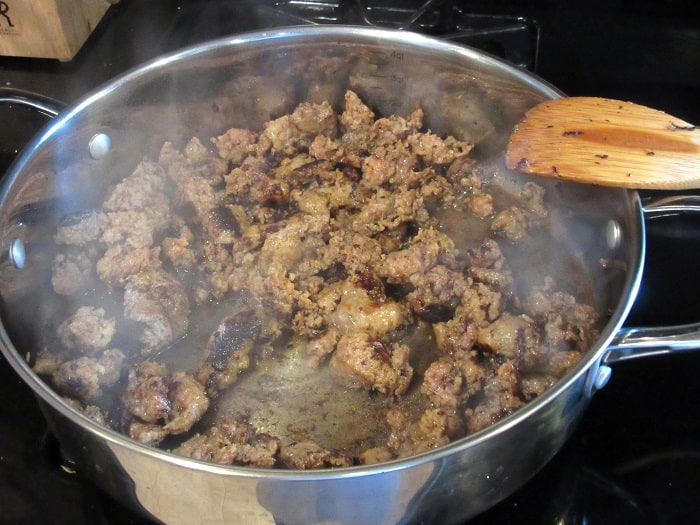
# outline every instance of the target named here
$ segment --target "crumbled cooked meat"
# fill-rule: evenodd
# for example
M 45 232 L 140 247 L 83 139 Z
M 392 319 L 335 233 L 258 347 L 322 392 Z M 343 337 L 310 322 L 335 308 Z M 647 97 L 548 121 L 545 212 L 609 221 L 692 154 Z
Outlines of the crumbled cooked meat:
M 247 155 L 254 150 L 255 145 L 258 140 L 258 134 L 248 129 L 235 128 L 231 128 L 223 134 L 211 140 L 218 150 L 219 156 L 223 159 L 229 160 L 235 165 L 239 165 Z
M 304 441 L 282 446 L 279 455 L 279 459 L 287 468 L 301 470 L 351 466 L 352 462 L 344 455 L 321 447 L 317 444 L 311 441 Z
M 122 395 L 122 400 L 128 412 L 136 418 L 130 424 L 130 434 L 132 438 L 145 443 L 157 443 L 170 434 L 181 434 L 186 432 L 205 414 L 209 407 L 209 399 L 206 394 L 204 386 L 188 373 L 180 372 L 171 373 L 166 365 L 150 360 L 140 362 L 129 370 L 127 387 Z
M 184 158 L 189 169 L 189 177 L 198 180 L 206 181 L 208 185 L 215 186 L 220 185 L 223 181 L 223 177 L 228 170 L 229 164 L 227 160 L 212 154 L 211 150 L 203 144 L 197 137 L 193 137 L 187 143 L 183 149 Z
M 109 286 L 123 287 L 129 276 L 146 268 L 152 268 L 160 265 L 160 248 L 154 246 L 158 235 L 168 227 L 171 219 L 171 206 L 166 190 L 166 176 L 162 167 L 151 161 L 145 160 L 136 167 L 134 172 L 117 185 L 101 207 L 106 215 L 99 242 L 107 248 L 102 257 L 98 259 L 96 266 L 99 277 Z
M 404 249 L 387 254 L 377 272 L 391 284 L 409 282 L 412 276 L 423 274 L 437 264 L 451 261 L 455 255 L 455 247 L 453 241 L 446 235 L 430 227 L 422 230 L 409 241 L 409 245 Z
M 138 420 L 132 420 L 129 425 L 128 431 L 131 438 L 143 444 L 156 445 L 164 440 L 170 433 L 161 425 L 152 423 L 148 423 Z
M 581 360 L 584 352 L 575 350 L 563 351 L 555 351 L 547 355 L 547 359 L 540 363 L 540 368 L 544 373 L 549 374 L 555 377 L 561 377 L 577 363 Z
M 237 380 L 239 374 L 247 369 L 251 365 L 250 353 L 260 333 L 262 322 L 253 310 L 243 310 L 224 319 L 215 332 L 211 335 L 205 348 L 197 374 L 197 378 L 212 393 L 225 388 L 229 386 Z
M 388 149 L 382 146 L 374 150 L 371 156 L 365 158 L 362 163 L 361 170 L 362 177 L 361 184 L 371 188 L 378 188 L 386 184 L 394 184 L 399 180 L 406 179 L 410 174 L 418 165 L 418 158 L 410 154 L 408 150 L 404 148 Z
M 54 239 L 57 244 L 66 245 L 81 246 L 99 239 L 108 221 L 106 214 L 99 210 L 92 209 L 68 216 L 64 218 L 58 228 Z
M 429 322 L 447 321 L 454 316 L 454 312 L 461 296 L 466 290 L 467 282 L 462 272 L 452 270 L 443 265 L 436 265 L 426 272 L 412 277 L 410 281 L 414 289 L 406 297 L 407 304 L 415 315 Z
M 335 371 L 348 378 L 350 383 L 365 387 L 371 390 L 398 395 L 405 393 L 409 386 L 413 375 L 413 369 L 408 361 L 410 349 L 407 345 L 397 344 L 390 346 L 378 339 L 365 332 L 358 331 L 341 337 L 329 364 Z
M 448 354 L 452 354 L 456 352 L 468 352 L 473 346 L 476 340 L 478 325 L 471 321 L 468 316 L 462 315 L 460 311 L 463 308 L 460 306 L 454 317 L 446 322 L 437 322 L 432 325 L 434 335 L 437 348 L 443 352 Z
M 229 465 L 238 464 L 267 468 L 275 466 L 280 445 L 278 440 L 268 435 L 256 433 L 250 424 L 246 420 L 242 419 L 213 426 L 204 433 L 194 435 L 172 451 L 177 454 L 194 459 Z
M 517 242 L 521 242 L 525 240 L 529 237 L 529 230 L 538 222 L 547 217 L 548 213 L 543 203 L 544 195 L 544 190 L 539 186 L 531 182 L 527 182 L 524 186 L 520 196 L 520 203 L 516 206 L 512 206 L 501 211 L 495 216 L 491 224 L 491 230 L 495 232 L 502 232 L 510 241 Z
M 475 248 L 467 250 L 471 267 L 484 268 L 502 268 L 507 264 L 500 248 L 497 242 L 491 239 L 488 239 Z
M 51 376 L 61 365 L 67 361 L 68 352 L 61 351 L 57 352 L 46 348 L 39 352 L 32 367 L 34 372 L 40 375 L 44 375 Z
M 161 249 L 160 247 L 132 249 L 123 245 L 115 245 L 107 248 L 102 257 L 97 261 L 96 266 L 97 273 L 104 282 L 116 287 L 122 288 L 130 276 L 147 270 L 159 268 L 162 265 L 160 257 Z
M 395 457 L 393 453 L 386 447 L 376 447 L 365 450 L 359 454 L 359 463 L 363 465 L 369 465 L 383 462 L 391 460 Z
M 145 326 L 139 340 L 142 344 L 141 353 L 146 355 L 171 343 L 183 335 L 187 330 L 189 322 L 189 303 L 187 295 L 181 283 L 171 275 L 161 270 L 147 270 L 130 276 L 126 284 L 124 295 L 124 318 L 143 323 Z
M 308 363 L 314 366 L 319 366 L 335 349 L 339 336 L 337 330 L 331 328 L 321 335 L 318 336 L 309 340 L 305 348 L 304 348 Z
M 103 394 L 103 387 L 115 384 L 120 378 L 123 363 L 125 358 L 123 353 L 115 349 L 104 351 L 99 358 L 84 356 L 64 362 L 53 372 L 52 380 L 58 391 L 65 395 L 76 398 L 82 401 L 94 400 Z
M 446 356 L 433 361 L 425 372 L 423 382 L 421 386 L 421 391 L 428 396 L 434 405 L 455 411 L 461 402 L 460 397 L 465 387 L 464 383 L 465 381 L 458 364 L 456 360 Z
M 320 104 L 302 103 L 289 115 L 285 115 L 266 124 L 263 131 L 266 138 L 270 140 L 273 152 L 288 155 L 295 153 L 299 147 L 308 147 L 314 137 L 318 134 L 330 135 L 334 133 L 337 125 L 337 117 L 329 104 L 325 102 Z
M 513 282 L 513 278 L 511 270 L 497 242 L 493 240 L 487 240 L 478 247 L 467 251 L 471 264 L 467 271 L 467 275 L 473 279 L 473 281 L 486 284 L 491 290 L 510 295 Z
M 65 402 L 77 410 L 96 423 L 109 427 L 110 424 L 107 416 L 101 408 L 95 405 L 85 404 L 78 400 L 73 398 L 64 398 Z
M 171 409 L 168 417 L 168 421 L 163 428 L 173 434 L 180 434 L 186 432 L 202 417 L 209 407 L 209 401 L 204 386 L 187 373 L 181 372 L 177 372 L 172 375 L 168 393 L 171 403 Z
M 309 134 L 315 136 L 320 134 L 325 135 L 331 135 L 336 132 L 337 122 L 337 117 L 334 111 L 328 102 L 323 102 L 319 104 L 306 103 L 299 104 L 290 116 L 290 120 L 291 124 L 304 134 Z
M 493 214 L 494 210 L 493 195 L 486 193 L 482 194 L 472 195 L 465 197 L 465 204 L 470 211 L 481 218 L 487 218 Z
M 143 361 L 129 370 L 128 383 L 122 399 L 128 412 L 142 421 L 149 423 L 156 423 L 165 419 L 171 411 L 171 402 L 168 396 L 168 387 L 167 378 L 169 371 L 165 364 L 152 361 Z
M 116 186 L 109 198 L 104 202 L 102 207 L 107 216 L 100 240 L 107 245 L 124 244 L 131 248 L 141 248 L 153 246 L 156 233 L 169 226 L 171 205 L 166 192 L 166 178 L 163 169 L 156 163 L 149 161 L 142 161 L 130 176 Z
M 162 246 L 162 253 L 164 258 L 169 261 L 176 269 L 189 269 L 194 268 L 197 263 L 197 255 L 192 245 L 194 239 L 194 235 L 188 226 L 182 226 L 179 237 L 167 237 L 163 239 Z
M 475 353 L 471 351 L 458 351 L 452 354 L 441 357 L 431 363 L 425 372 L 421 390 L 430 400 L 433 407 L 441 409 L 447 418 L 447 432 L 450 437 L 459 436 L 465 434 L 465 419 L 461 413 L 461 409 L 471 403 L 473 398 L 483 391 L 489 370 L 475 360 Z
M 529 401 L 541 395 L 552 387 L 558 378 L 557 376 L 540 374 L 529 374 L 521 379 L 520 386 L 522 396 L 524 400 Z
M 401 188 L 390 191 L 380 187 L 366 200 L 365 204 L 353 218 L 352 228 L 366 236 L 397 228 L 408 222 L 414 221 L 420 223 L 427 223 L 428 217 L 422 196 L 414 190 Z
M 365 289 L 345 281 L 339 288 L 340 297 L 335 308 L 327 317 L 328 324 L 336 329 L 342 334 L 351 334 L 363 333 L 369 336 L 380 336 L 395 330 L 405 321 L 406 314 L 401 304 L 389 299 L 376 299 L 372 297 L 372 290 Z
M 391 145 L 399 144 L 411 134 L 416 133 L 423 125 L 423 112 L 421 108 L 416 108 L 407 119 L 401 116 L 393 115 L 376 119 L 369 128 L 369 138 L 372 144 L 376 146 Z
M 512 207 L 503 210 L 496 215 L 493 220 L 491 226 L 492 231 L 501 232 L 511 241 L 517 242 L 521 242 L 528 238 L 528 220 L 527 216 L 523 210 L 517 207 Z
M 453 137 L 449 137 L 444 139 L 432 133 L 415 133 L 407 137 L 407 142 L 413 152 L 417 155 L 421 157 L 424 163 L 433 165 L 451 165 L 456 159 L 465 157 L 470 153 L 473 147 L 470 143 L 458 141 Z
M 76 349 L 85 354 L 92 355 L 101 350 L 105 349 L 111 342 L 116 330 L 116 320 L 112 318 L 106 318 L 105 309 L 88 306 L 82 306 L 72 316 L 67 319 L 58 327 L 57 332 L 60 339 L 66 349 Z
M 462 303 L 457 309 L 454 319 L 463 319 L 481 326 L 496 320 L 501 313 L 505 310 L 508 296 L 487 283 L 472 281 L 462 296 Z
M 544 188 L 532 182 L 526 182 L 519 196 L 522 204 L 521 205 L 533 219 L 545 219 L 549 214 L 544 202 L 545 192 Z
M 52 265 L 52 272 L 51 281 L 54 292 L 60 295 L 70 296 L 80 294 L 89 290 L 92 285 L 92 280 L 95 264 L 90 255 L 89 251 L 67 250 L 62 253 L 58 253 L 54 258 Z
M 491 378 L 485 382 L 483 395 L 485 399 L 474 408 L 467 408 L 465 412 L 468 432 L 473 433 L 483 429 L 495 423 L 514 412 L 525 403 L 518 395 L 520 378 L 514 362 L 510 360 L 499 366 Z
M 360 98 L 354 91 L 348 90 L 344 96 L 344 110 L 339 119 L 340 124 L 343 131 L 343 137 L 350 135 L 354 137 L 367 132 L 374 120 L 375 115 L 368 106 L 364 104 Z
M 543 286 L 535 290 L 525 298 L 523 305 L 523 311 L 543 325 L 543 335 L 547 345 L 552 349 L 584 352 L 588 350 L 598 336 L 596 325 L 598 314 L 592 306 L 581 303 L 571 294 L 553 290 L 554 282 L 548 278 Z
M 275 98 L 260 76 L 228 84 L 225 89 L 246 90 L 257 100 L 249 107 L 231 107 L 223 95 L 214 102 L 221 111 L 234 111 L 261 124 L 256 130 L 233 127 L 204 142 L 197 138 L 163 143 L 156 162 L 146 158 L 108 193 L 101 207 L 67 216 L 57 228 L 51 282 L 62 300 L 76 300 L 70 316 L 57 322 L 56 336 L 35 359 L 34 370 L 51 377 L 59 391 L 83 403 L 88 399 L 105 420 L 107 413 L 137 441 L 156 446 L 173 434 L 185 435 L 174 453 L 223 464 L 312 469 L 374 463 L 427 451 L 496 423 L 545 391 L 577 363 L 597 337 L 598 312 L 548 278 L 541 287 L 522 282 L 511 268 L 510 255 L 545 231 L 548 214 L 543 187 L 528 181 L 516 192 L 499 183 L 495 172 L 478 165 L 471 142 L 426 130 L 430 117 L 418 106 L 407 115 L 378 116 L 352 90 L 340 95 L 327 72 L 307 101 L 288 111 L 290 100 Z M 330 377 L 339 396 L 364 396 L 377 413 L 367 418 L 385 427 L 336 449 L 314 434 L 327 415 L 321 412 L 312 428 L 279 430 L 282 435 L 270 435 L 262 410 L 244 405 L 242 415 L 226 413 L 228 398 L 244 398 L 251 381 L 261 392 L 276 380 L 277 366 L 296 361 L 319 377 Z M 124 311 L 108 315 L 85 299 L 107 292 Z M 304 391 L 304 411 L 333 404 Z M 107 411 L 100 401 L 117 391 L 124 408 Z M 329 91 L 344 104 L 339 112 L 320 96 Z M 476 109 L 479 120 L 472 131 L 479 135 L 492 129 Z M 128 376 L 125 388 L 113 386 L 120 375 Z M 358 75 L 350 80 L 361 88 L 367 81 Z M 217 414 L 204 419 L 216 401 Z M 109 348 L 118 343 L 126 355 Z
M 414 455 L 449 443 L 450 439 L 447 433 L 448 429 L 448 416 L 442 409 L 427 409 L 416 422 L 409 422 L 404 413 L 398 410 L 390 410 L 387 414 L 387 422 L 392 431 L 388 441 L 388 446 L 398 458 Z
M 518 359 L 535 350 L 539 347 L 539 334 L 533 320 L 521 315 L 517 317 L 505 312 L 492 323 L 479 329 L 477 337 L 477 342 L 481 348 L 512 359 Z
M 198 174 L 191 174 L 187 169 L 187 161 L 183 159 L 184 166 L 178 166 L 181 171 L 176 171 L 174 165 L 170 165 L 169 175 L 175 179 L 178 192 L 177 196 L 180 206 L 193 210 L 194 222 L 205 229 L 209 238 L 216 242 L 224 242 L 228 240 L 223 233 L 227 230 L 227 225 L 216 211 L 222 206 L 224 193 L 211 185 L 206 177 Z

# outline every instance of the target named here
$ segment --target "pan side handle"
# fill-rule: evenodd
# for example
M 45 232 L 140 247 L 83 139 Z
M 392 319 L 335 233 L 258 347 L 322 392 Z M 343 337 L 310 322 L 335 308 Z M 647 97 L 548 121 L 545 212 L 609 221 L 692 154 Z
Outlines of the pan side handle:
M 50 117 L 54 118 L 65 108 L 65 104 L 52 98 L 37 93 L 10 87 L 0 87 L 0 103 L 5 103 L 21 105 L 30 107 Z
M 629 328 L 621 329 L 607 348 L 607 352 L 603 359 L 603 363 L 608 364 L 643 357 L 661 355 L 679 351 L 700 350 L 700 323 L 666 327 L 638 328 Z
M 643 357 L 652 356 L 691 350 L 700 350 L 700 322 L 682 325 L 661 327 L 639 327 L 623 328 L 617 333 L 608 347 L 607 352 L 603 359 L 603 363 L 608 364 Z M 656 218 L 689 213 L 700 213 L 700 195 L 676 195 L 661 197 L 644 202 L 643 211 L 647 220 Z

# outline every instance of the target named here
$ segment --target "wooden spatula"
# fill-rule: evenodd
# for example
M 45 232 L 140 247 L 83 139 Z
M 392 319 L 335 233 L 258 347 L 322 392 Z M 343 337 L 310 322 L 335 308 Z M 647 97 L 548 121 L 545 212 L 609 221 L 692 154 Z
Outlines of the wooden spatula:
M 633 103 L 594 97 L 569 97 L 543 102 L 529 110 L 511 134 L 506 157 L 508 167 L 522 172 L 593 184 L 639 189 L 681 189 L 700 188 L 700 128 L 666 113 Z

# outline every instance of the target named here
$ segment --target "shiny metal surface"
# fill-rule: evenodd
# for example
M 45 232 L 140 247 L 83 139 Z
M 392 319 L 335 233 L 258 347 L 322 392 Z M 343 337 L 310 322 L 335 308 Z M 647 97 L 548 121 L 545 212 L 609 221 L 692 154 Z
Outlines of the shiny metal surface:
M 620 330 L 609 346 L 604 362 L 608 363 L 677 352 L 700 349 L 700 322 L 685 325 L 665 327 L 647 327 L 637 328 L 633 327 Z
M 0 103 L 4 103 L 22 105 L 33 108 L 49 116 L 54 117 L 58 115 L 60 111 L 64 108 L 64 104 L 51 98 L 35 93 L 8 87 L 0 87 Z
M 644 202 L 643 210 L 646 218 L 651 219 L 688 213 L 700 213 L 700 195 L 685 195 L 666 195 L 662 197 L 654 198 Z
M 700 349 L 700 322 L 676 326 L 642 327 L 629 327 L 620 330 L 610 344 L 603 360 L 607 364 L 638 358 Z M 688 213 L 700 213 L 700 196 L 694 195 L 667 195 L 644 203 L 643 212 L 647 220 L 663 217 Z
M 67 405 L 33 373 L 22 356 L 32 349 L 31 333 L 19 339 L 5 318 L 1 329 L 2 351 L 19 374 L 38 393 L 51 428 L 76 466 L 112 495 L 158 521 L 173 523 L 459 523 L 471 518 L 514 492 L 554 455 L 574 429 L 597 383 L 600 362 L 628 313 L 638 289 L 644 253 L 644 223 L 638 195 L 625 191 L 564 185 L 555 192 L 562 201 L 561 228 L 571 230 L 572 244 L 594 274 L 599 302 L 611 315 L 591 353 L 542 397 L 488 429 L 423 455 L 372 466 L 304 472 L 225 467 L 194 461 L 141 445 L 97 425 Z M 510 129 L 528 106 L 561 93 L 532 75 L 476 51 L 409 33 L 334 26 L 290 29 L 239 36 L 205 44 L 158 59 L 130 72 L 84 98 L 62 114 L 24 152 L 11 170 L 0 195 L 0 246 L 21 238 L 28 250 L 27 270 L 0 266 L 0 291 L 5 301 L 27 301 L 42 293 L 29 276 L 44 267 L 32 253 L 40 243 L 42 233 L 30 225 L 16 223 L 17 213 L 30 205 L 57 198 L 62 204 L 59 211 L 46 210 L 47 223 L 83 203 L 72 191 L 81 180 L 73 180 L 67 167 L 87 166 L 90 174 L 106 179 L 144 154 L 141 146 L 161 142 L 172 123 L 192 125 L 207 102 L 224 83 L 239 81 L 250 74 L 268 78 L 269 96 L 293 104 L 305 100 L 311 86 L 339 94 L 356 78 L 365 80 L 362 96 L 381 113 L 407 113 L 419 102 L 430 116 L 443 107 L 442 117 L 428 123 L 438 133 L 454 133 L 474 140 L 490 162 L 499 162 Z M 341 73 L 318 83 L 289 76 L 290 71 L 313 64 L 319 57 L 339 59 Z M 250 125 L 267 116 L 251 103 L 251 92 L 232 90 L 228 95 L 242 107 L 252 108 L 233 124 Z M 97 132 L 111 137 L 112 149 L 104 159 L 91 159 L 85 146 Z M 476 104 L 495 127 L 477 126 L 461 108 Z M 621 227 L 622 241 L 610 246 L 605 237 L 606 225 L 612 220 Z M 601 268 L 601 258 L 619 262 Z

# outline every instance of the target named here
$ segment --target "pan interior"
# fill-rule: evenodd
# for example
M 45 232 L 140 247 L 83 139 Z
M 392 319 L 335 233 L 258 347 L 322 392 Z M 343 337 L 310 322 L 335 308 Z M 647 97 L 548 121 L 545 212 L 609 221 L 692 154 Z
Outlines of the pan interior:
M 346 89 L 356 90 L 378 115 L 408 115 L 418 104 L 425 110 L 426 128 L 475 143 L 479 162 L 491 173 L 505 200 L 531 179 L 506 171 L 501 158 L 507 135 L 527 107 L 556 94 L 547 86 L 491 59 L 442 44 L 393 36 L 378 40 L 355 32 L 339 32 L 330 43 L 321 32 L 250 41 L 244 45 L 228 42 L 202 47 L 169 60 L 150 64 L 129 74 L 78 105 L 45 133 L 17 165 L 2 190 L 2 249 L 22 238 L 29 262 L 20 270 L 5 259 L 0 267 L 3 323 L 10 337 L 5 351 L 13 362 L 31 360 L 51 344 L 62 314 L 75 306 L 51 292 L 51 264 L 55 256 L 54 231 L 66 216 L 97 207 L 116 184 L 132 172 L 144 156 L 155 156 L 165 140 L 182 147 L 193 134 L 204 142 L 233 126 L 254 128 L 289 111 L 303 101 L 324 99 L 338 109 Z M 546 189 L 551 213 L 547 227 L 524 246 L 503 245 L 519 287 L 525 290 L 547 274 L 603 313 L 603 325 L 618 305 L 634 259 L 636 223 L 627 192 L 537 180 Z M 276 356 L 240 378 L 234 389 L 223 392 L 201 426 L 245 412 L 254 413 L 252 421 L 260 432 L 283 436 L 289 442 L 310 438 L 327 448 L 372 447 L 387 440 L 383 416 L 391 399 L 339 386 L 328 378 L 329 370 L 309 367 L 299 356 L 304 351 L 299 342 L 289 338 Z M 194 312 L 190 323 L 194 328 L 162 357 L 176 369 L 191 370 L 222 317 L 245 306 L 246 298 L 239 297 L 226 304 L 214 302 Z M 420 327 L 404 335 L 411 346 L 430 349 L 413 360 L 418 385 L 435 347 L 430 331 Z M 97 282 L 86 294 L 110 312 L 121 317 L 122 296 Z M 87 145 L 96 132 L 108 134 L 114 147 L 104 159 L 91 159 Z M 440 214 L 443 228 L 457 238 L 465 229 L 462 215 L 445 208 Z M 420 414 L 429 404 L 416 385 L 405 397 L 410 413 Z M 612 226 L 624 234 L 613 243 L 606 234 Z M 119 335 L 125 346 L 134 342 L 128 329 Z M 46 386 L 37 378 L 39 392 Z

